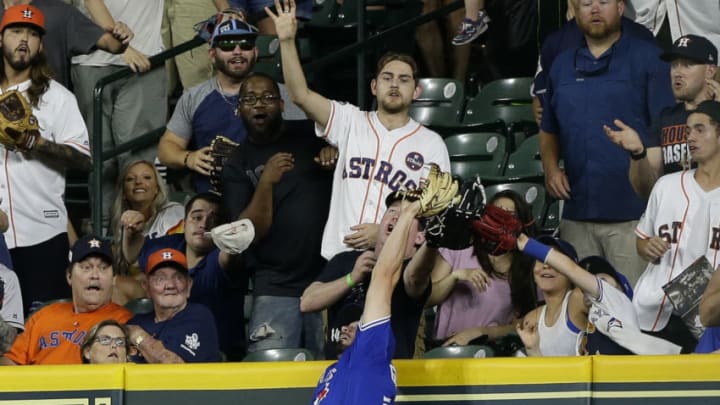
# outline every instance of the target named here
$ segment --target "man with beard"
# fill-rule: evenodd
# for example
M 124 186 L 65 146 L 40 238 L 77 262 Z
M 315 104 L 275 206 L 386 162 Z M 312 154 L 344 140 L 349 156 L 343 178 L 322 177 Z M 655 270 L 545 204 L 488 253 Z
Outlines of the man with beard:
M 241 85 L 238 104 L 238 113 L 247 128 L 248 136 L 228 160 L 222 173 L 223 197 L 232 218 L 249 218 L 255 226 L 255 240 L 246 257 L 247 269 L 253 277 L 254 295 L 253 307 L 249 327 L 249 352 L 273 348 L 293 348 L 304 347 L 318 354 L 322 344 L 322 317 L 320 313 L 301 313 L 300 308 L 300 297 L 305 289 L 316 277 L 324 264 L 324 259 L 319 255 L 323 226 L 327 219 L 332 175 L 313 159 L 326 144 L 314 135 L 312 121 L 283 121 L 281 114 L 284 104 L 280 97 L 278 85 L 270 76 L 253 72 Z
M 658 116 L 662 109 L 674 103 L 668 80 L 669 76 L 668 65 L 658 59 L 660 51 L 655 45 L 631 35 L 621 29 L 621 18 L 625 5 L 623 0 L 581 0 L 575 6 L 576 20 L 586 39 L 581 46 L 568 49 L 559 54 L 551 67 L 540 133 L 540 150 L 544 168 L 546 189 L 552 196 L 565 201 L 560 229 L 561 236 L 575 246 L 580 257 L 599 255 L 607 258 L 615 268 L 621 268 L 634 284 L 646 265 L 633 248 L 633 231 L 645 207 L 645 200 L 636 195 L 627 177 L 629 164 L 626 152 L 614 145 L 603 132 L 603 126 L 618 119 L 636 128 L 645 142 L 651 117 Z M 564 170 L 558 165 L 561 158 L 564 162 Z
M 77 241 L 70 252 L 71 264 L 62 273 L 66 283 L 72 287 L 72 302 L 58 302 L 42 307 L 30 317 L 25 325 L 25 331 L 19 335 L 8 352 L 0 360 L 0 365 L 67 364 L 79 364 L 81 357 L 80 346 L 84 339 L 87 331 L 96 324 L 107 319 L 114 319 L 121 323 L 127 322 L 133 316 L 127 309 L 111 302 L 111 298 L 115 279 L 115 272 L 112 265 L 113 261 L 110 244 L 94 236 L 86 236 Z M 69 253 L 66 248 L 65 258 Z
M 687 118 L 700 102 L 709 99 L 720 101 L 720 84 L 712 79 L 716 73 L 718 53 L 716 47 L 705 37 L 694 35 L 686 35 L 679 38 L 668 52 L 660 57 L 671 64 L 670 74 L 672 82 L 672 90 L 677 103 L 663 110 L 658 118 L 654 119 L 648 142 L 644 144 L 635 130 L 623 121 L 616 120 L 617 131 L 605 126 L 605 131 L 611 140 L 636 157 L 630 160 L 629 178 L 636 192 L 643 197 L 648 197 L 654 184 L 661 175 L 679 171 L 690 165 L 690 157 L 687 150 L 686 136 Z
M 266 7 L 266 12 L 274 20 L 281 50 L 283 74 L 291 98 L 316 124 L 316 134 L 338 148 L 337 164 L 335 168 L 329 219 L 324 231 L 321 254 L 328 260 L 341 251 L 372 248 L 378 230 L 377 225 L 382 214 L 383 202 L 389 193 L 402 187 L 412 189 L 418 185 L 425 165 L 436 162 L 442 171 L 449 171 L 450 166 L 447 149 L 441 137 L 410 118 L 408 112 L 410 105 L 421 93 L 417 81 L 417 65 L 410 55 L 388 53 L 378 61 L 376 77 L 371 81 L 370 87 L 378 106 L 377 111 L 365 112 L 352 105 L 330 100 L 308 88 L 300 63 L 295 43 L 297 28 L 295 0 L 286 1 L 275 0 L 277 15 Z
M 5 237 L 20 283 L 26 311 L 35 302 L 70 296 L 70 292 L 63 276 L 68 263 L 67 214 L 63 199 L 65 188 L 65 169 L 69 168 L 89 171 L 91 167 L 88 134 L 73 94 L 52 79 L 43 50 L 42 38 L 45 33 L 44 16 L 36 7 L 24 5 L 7 8 L 0 22 L 3 59 L 0 69 L 0 86 L 4 92 L 15 90 L 27 99 L 39 124 L 39 136 L 28 134 L 28 141 L 21 148 L 12 150 L 3 147 L 0 162 L 4 168 L 0 181 L 0 208 L 9 213 L 10 225 Z
M 258 29 L 239 19 L 230 19 L 216 26 L 210 42 L 209 54 L 217 72 L 214 77 L 186 91 L 179 100 L 158 146 L 158 156 L 161 163 L 172 169 L 190 169 L 193 173 L 193 186 L 196 192 L 204 192 L 210 189 L 209 177 L 212 160 L 210 144 L 216 136 L 221 135 L 239 143 L 245 139 L 246 131 L 242 122 L 235 114 L 240 84 L 253 68 L 258 54 L 255 44 Z M 302 118 L 294 115 L 294 119 Z

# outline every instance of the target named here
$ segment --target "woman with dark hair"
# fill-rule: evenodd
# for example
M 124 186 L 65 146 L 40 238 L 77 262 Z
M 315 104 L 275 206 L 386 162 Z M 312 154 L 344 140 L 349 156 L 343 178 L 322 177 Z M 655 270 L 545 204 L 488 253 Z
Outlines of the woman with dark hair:
M 503 336 L 514 331 L 514 322 L 536 307 L 537 296 L 532 277 L 533 260 L 517 251 L 496 251 L 492 253 L 476 239 L 474 246 L 461 250 L 440 249 L 432 275 L 433 279 L 432 294 L 427 305 L 438 305 L 435 339 L 445 340 L 444 345 L 466 345 L 473 340 L 486 334 L 491 339 Z M 535 234 L 534 219 L 531 208 L 518 193 L 506 189 L 494 195 L 489 203 L 513 214 L 523 225 L 523 233 Z
M 108 319 L 99 323 L 90 329 L 85 339 L 81 345 L 81 352 L 82 362 L 86 364 L 97 364 L 124 363 L 128 361 L 129 334 L 127 328 L 122 324 L 113 319 Z

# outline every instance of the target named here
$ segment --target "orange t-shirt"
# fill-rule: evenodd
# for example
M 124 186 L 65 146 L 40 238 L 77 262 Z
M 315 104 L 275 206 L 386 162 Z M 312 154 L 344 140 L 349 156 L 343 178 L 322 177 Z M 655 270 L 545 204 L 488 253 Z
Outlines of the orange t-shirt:
M 25 331 L 18 336 L 11 348 L 5 355 L 9 359 L 20 365 L 45 364 L 77 364 L 82 362 L 80 350 L 80 346 L 84 340 L 88 330 L 101 321 L 108 319 L 114 319 L 121 323 L 125 323 L 133 316 L 127 309 L 112 302 L 92 312 L 80 313 L 74 313 L 73 302 L 62 302 L 49 305 L 41 309 L 30 317 L 25 326 Z

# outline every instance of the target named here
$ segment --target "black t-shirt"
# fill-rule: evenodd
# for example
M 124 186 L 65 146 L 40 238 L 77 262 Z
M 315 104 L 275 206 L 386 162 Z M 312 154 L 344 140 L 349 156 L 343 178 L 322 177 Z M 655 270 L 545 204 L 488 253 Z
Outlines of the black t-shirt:
M 417 332 L 425 304 L 431 292 L 431 283 L 419 298 L 415 299 L 408 296 L 401 278 L 393 292 L 391 304 L 391 326 L 396 342 L 394 359 L 409 359 L 413 357 Z M 370 281 L 369 273 L 364 280 L 353 287 L 349 293 L 327 309 L 328 325 L 326 351 L 327 358 L 336 358 L 338 353 L 337 341 L 339 336 L 339 328 L 343 326 L 338 324 L 337 318 L 340 311 L 344 306 L 360 302 L 364 303 L 367 287 Z M 360 251 L 348 251 L 337 254 L 329 261 L 316 281 L 325 283 L 333 281 L 351 273 L 356 260 L 364 252 Z M 404 272 L 409 260 L 405 260 L 402 270 Z
M 247 138 L 229 158 L 222 171 L 223 199 L 230 212 L 232 218 L 236 218 L 250 202 L 265 164 L 270 157 L 279 152 L 290 152 L 294 158 L 294 168 L 283 174 L 281 181 L 273 186 L 272 225 L 265 236 L 247 250 L 247 264 L 253 278 L 255 295 L 299 297 L 307 286 L 316 278 L 325 263 L 320 254 L 322 232 L 328 216 L 332 179 L 332 172 L 324 169 L 313 160 L 325 143 L 315 135 L 312 121 L 285 121 L 285 130 L 278 140 L 269 144 L 254 144 Z
M 657 119 L 654 120 L 651 129 L 647 147 L 660 146 L 664 165 L 664 174 L 669 174 L 683 170 L 683 162 L 687 159 L 688 153 L 686 138 L 686 124 L 690 111 L 686 110 L 684 103 L 678 103 L 673 106 L 665 108 Z

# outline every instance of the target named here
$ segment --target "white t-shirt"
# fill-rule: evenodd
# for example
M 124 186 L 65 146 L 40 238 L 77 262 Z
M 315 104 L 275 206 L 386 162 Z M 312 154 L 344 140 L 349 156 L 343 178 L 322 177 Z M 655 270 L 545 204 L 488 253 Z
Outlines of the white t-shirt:
M 178 226 L 184 218 L 184 207 L 180 204 L 176 202 L 168 202 L 157 214 L 153 222 L 145 234 L 147 238 L 152 239 L 166 235 L 169 230 Z
M 25 318 L 24 320 L 23 304 L 19 282 L 15 272 L 9 269 L 4 265 L 0 264 L 0 282 L 2 282 L 3 293 L 2 306 L 0 310 L 0 317 L 7 323 L 12 326 L 24 331 Z

